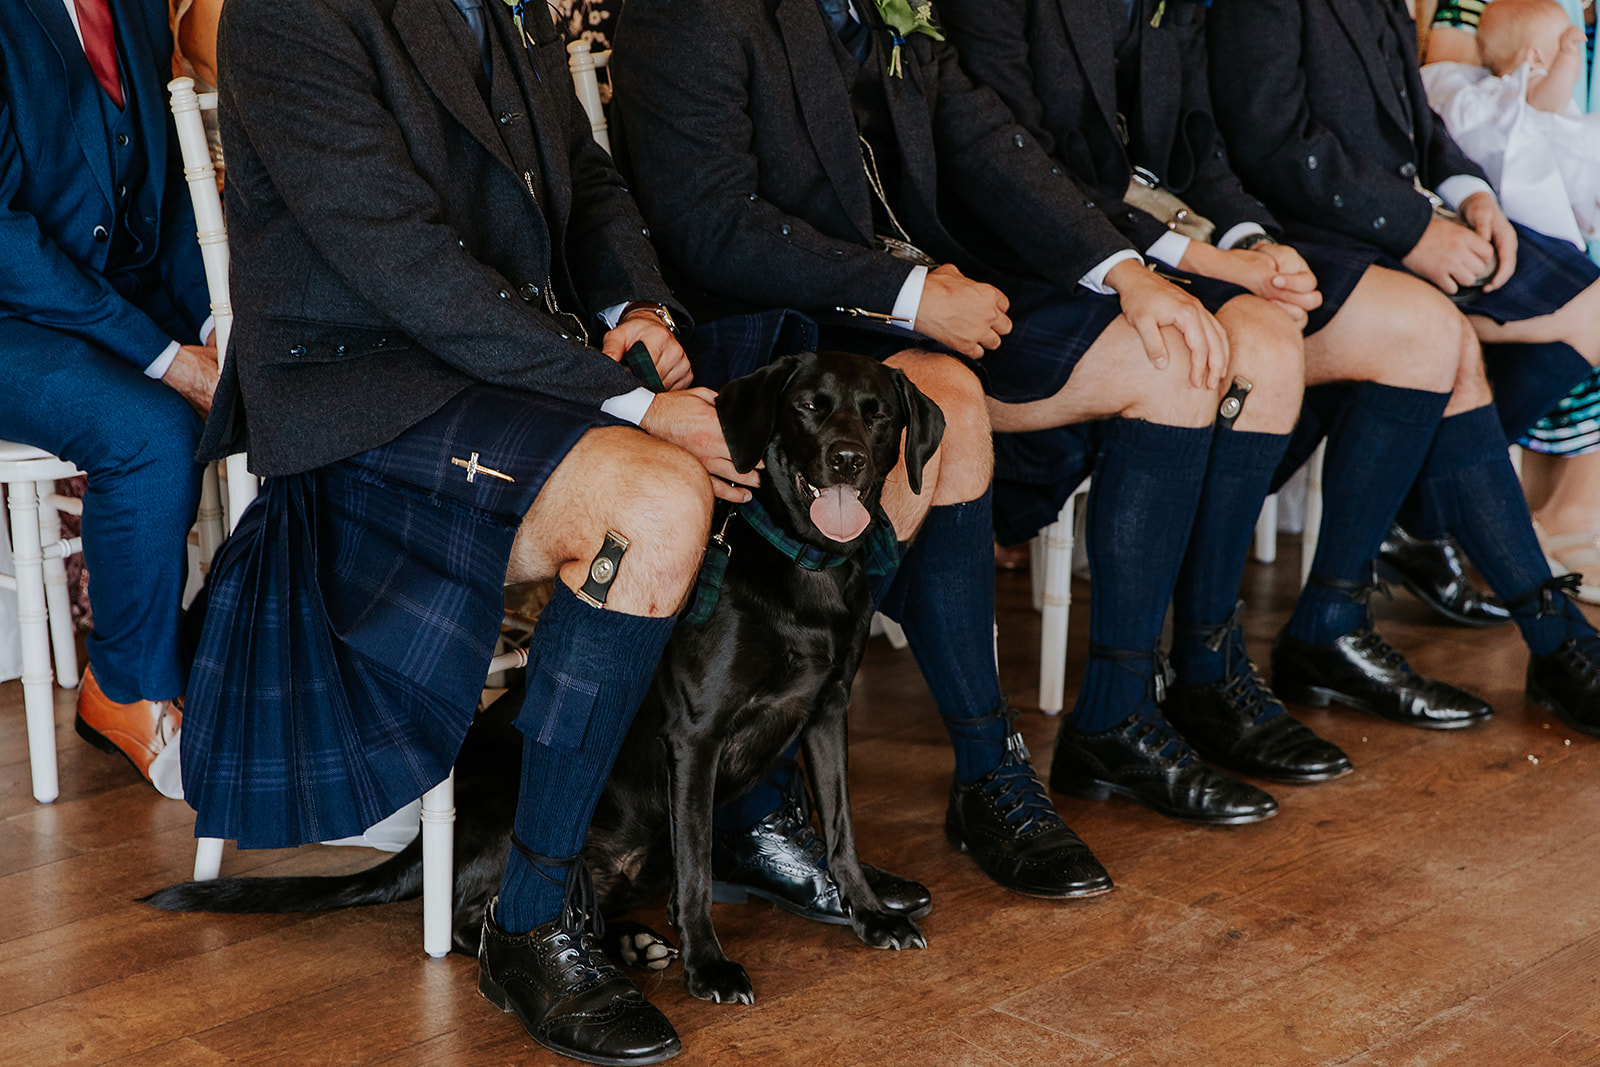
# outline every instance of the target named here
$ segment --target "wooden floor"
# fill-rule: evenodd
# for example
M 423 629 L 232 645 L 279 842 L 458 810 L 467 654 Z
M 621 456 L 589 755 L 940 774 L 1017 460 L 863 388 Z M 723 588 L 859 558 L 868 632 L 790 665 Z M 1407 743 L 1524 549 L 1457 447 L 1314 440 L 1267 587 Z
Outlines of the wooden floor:
M 1378 607 L 1385 633 L 1423 670 L 1474 687 L 1499 709 L 1489 725 L 1460 734 L 1426 733 L 1346 712 L 1304 712 L 1305 721 L 1350 752 L 1358 773 L 1317 787 L 1277 787 L 1281 815 L 1257 827 L 1189 828 L 1125 803 L 1058 802 L 1113 875 L 1115 893 L 1063 905 L 1003 893 L 944 842 L 941 826 L 952 758 L 911 658 L 875 639 L 852 706 L 854 811 L 864 858 L 926 882 L 935 892 L 925 951 L 869 951 L 845 929 L 811 924 L 765 906 L 716 906 L 720 939 L 756 982 L 755 1007 L 720 1006 L 689 999 L 677 968 L 640 982 L 681 1031 L 685 1064 L 1132 1065 L 1443 1064 L 1530 1067 L 1600 1061 L 1600 742 L 1572 735 L 1522 699 L 1523 652 L 1513 632 L 1438 628 L 1406 597 Z M 84 746 L 71 731 L 71 693 L 58 701 L 63 798 L 43 807 L 30 797 L 19 684 L 0 686 L 0 1063 L 260 1063 L 486 1064 L 557 1063 L 475 993 L 476 961 L 423 957 L 417 903 L 308 917 L 173 916 L 143 909 L 133 898 L 186 876 L 192 861 L 192 816 L 184 804 L 161 799 L 124 764 Z M 1037 617 L 1027 610 L 1025 578 L 1001 576 L 1000 640 L 1004 680 L 1019 707 L 1036 701 Z M 1245 592 L 1254 609 L 1246 628 L 1262 661 L 1289 604 L 1298 561 L 1289 545 L 1275 568 L 1250 567 Z M 227 853 L 225 872 L 335 872 L 375 862 L 366 851 L 312 847 L 292 853 Z M 1031 709 L 1021 727 L 1047 769 L 1055 723 Z M 1086 617 L 1075 606 L 1069 692 L 1082 666 Z M 640 917 L 665 925 L 660 906 Z

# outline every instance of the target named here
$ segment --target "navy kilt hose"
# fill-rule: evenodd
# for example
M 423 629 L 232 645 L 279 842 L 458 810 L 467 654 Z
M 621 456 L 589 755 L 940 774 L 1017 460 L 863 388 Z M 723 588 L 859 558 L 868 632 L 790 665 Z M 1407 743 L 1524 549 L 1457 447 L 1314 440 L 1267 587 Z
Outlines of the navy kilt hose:
M 445 779 L 478 702 L 503 617 L 503 582 L 515 533 L 549 475 L 588 429 L 621 423 L 594 409 L 523 391 L 478 384 L 387 445 L 306 473 L 271 478 L 216 558 L 207 586 L 204 625 L 186 700 L 181 752 L 185 797 L 197 812 L 196 835 L 233 839 L 246 848 L 285 847 L 357 834 Z M 470 484 L 456 458 L 469 462 L 475 452 L 481 464 L 513 477 L 512 483 L 479 473 Z

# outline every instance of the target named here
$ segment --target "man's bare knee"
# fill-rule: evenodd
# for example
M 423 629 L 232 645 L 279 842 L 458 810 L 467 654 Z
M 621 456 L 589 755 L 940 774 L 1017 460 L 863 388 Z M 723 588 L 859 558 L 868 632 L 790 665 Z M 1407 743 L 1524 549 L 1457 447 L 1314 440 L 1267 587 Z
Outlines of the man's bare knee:
M 1232 388 L 1232 379 L 1243 379 L 1252 385 L 1235 429 L 1280 434 L 1291 432 L 1297 419 L 1304 388 L 1304 350 L 1300 330 L 1288 315 L 1264 301 L 1253 298 L 1238 298 L 1225 306 L 1219 318 L 1229 334 L 1233 362 L 1228 379 L 1221 384 L 1218 401 Z
M 1462 317 L 1457 353 L 1456 370 L 1451 396 L 1444 413 L 1446 417 L 1483 407 L 1493 399 L 1483 360 L 1481 345 L 1472 324 Z

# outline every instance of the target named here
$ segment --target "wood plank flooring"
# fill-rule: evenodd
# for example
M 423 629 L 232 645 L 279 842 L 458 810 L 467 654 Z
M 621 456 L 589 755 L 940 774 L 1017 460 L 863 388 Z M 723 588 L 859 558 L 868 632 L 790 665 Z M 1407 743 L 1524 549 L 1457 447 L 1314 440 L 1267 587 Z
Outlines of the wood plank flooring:
M 1007 1065 L 1539 1065 L 1600 1063 L 1600 744 L 1565 730 L 1522 698 L 1523 648 L 1510 628 L 1485 633 L 1439 626 L 1405 596 L 1377 608 L 1383 631 L 1419 668 L 1476 689 L 1499 710 L 1489 725 L 1459 734 L 1432 734 L 1341 711 L 1302 711 L 1303 719 L 1352 754 L 1358 773 L 1317 787 L 1276 787 L 1281 815 L 1253 828 L 1198 828 L 1174 823 L 1132 805 L 1056 799 L 1062 812 L 1112 871 L 1117 891 L 1085 902 L 1058 905 L 1002 892 L 945 843 L 941 829 L 952 757 L 911 657 L 874 640 L 852 704 L 852 789 L 863 858 L 928 883 L 935 895 L 926 951 L 873 952 L 844 929 L 812 924 L 765 906 L 716 906 L 719 935 L 756 982 L 755 1007 L 716 1006 L 687 997 L 678 968 L 639 981 L 681 1031 L 684 1064 Z M 0 1064 L 560 1064 L 475 993 L 476 961 L 423 956 L 417 902 L 317 916 L 173 916 L 144 909 L 133 898 L 188 876 L 193 852 L 191 812 L 158 796 L 123 762 L 89 749 L 72 732 L 72 693 L 58 694 L 62 799 L 43 807 L 30 798 L 19 684 L 0 685 Z M 1036 701 L 1038 624 L 1023 575 L 1000 575 L 1002 678 L 1020 708 Z M 1297 557 L 1288 542 L 1277 566 L 1247 572 L 1248 635 L 1261 662 L 1293 599 Z M 227 852 L 225 873 L 340 872 L 376 863 L 377 853 L 315 846 L 291 852 Z M 1046 771 L 1056 724 L 1028 709 L 1020 724 Z M 1085 652 L 1087 588 L 1078 586 L 1068 684 L 1074 690 Z M 666 929 L 659 904 L 638 917 Z

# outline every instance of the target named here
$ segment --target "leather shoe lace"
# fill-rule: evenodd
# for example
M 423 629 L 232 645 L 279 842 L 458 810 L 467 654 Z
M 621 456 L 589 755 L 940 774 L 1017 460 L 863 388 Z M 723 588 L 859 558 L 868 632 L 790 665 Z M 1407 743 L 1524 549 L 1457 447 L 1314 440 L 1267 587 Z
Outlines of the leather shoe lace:
M 997 768 L 970 784 L 952 783 L 945 830 L 951 845 L 971 855 L 981 869 L 1000 886 L 1026 895 L 1053 898 L 1076 898 L 1108 892 L 1113 886 L 1109 876 L 1089 849 L 1058 815 L 1029 760 L 1028 750 L 1020 734 L 1013 731 L 1008 736 L 1005 754 Z
M 1530 656 L 1526 679 L 1526 690 L 1529 696 L 1571 729 L 1587 735 L 1600 737 L 1600 638 L 1590 630 L 1580 613 L 1568 601 L 1576 592 L 1581 579 L 1576 574 L 1549 579 L 1530 595 L 1512 603 L 1512 611 L 1520 616 L 1529 606 L 1533 607 L 1535 619 L 1569 614 L 1583 624 L 1583 631 L 1563 641 L 1551 654 Z

